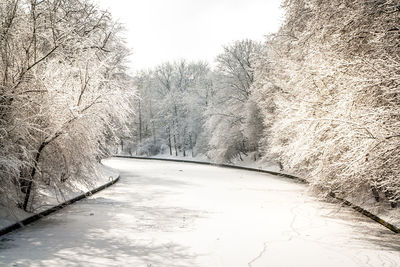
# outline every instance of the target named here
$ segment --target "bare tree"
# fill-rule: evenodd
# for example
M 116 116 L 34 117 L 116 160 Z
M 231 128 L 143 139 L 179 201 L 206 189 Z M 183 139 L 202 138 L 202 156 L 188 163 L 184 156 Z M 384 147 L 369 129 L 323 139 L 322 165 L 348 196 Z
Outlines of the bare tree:
M 141 105 L 141 110 L 142 124 L 144 128 L 148 127 L 152 130 L 143 134 L 143 142 L 139 146 L 140 153 L 153 154 L 159 153 L 162 145 L 168 146 L 170 155 L 182 153 L 183 156 L 187 156 L 187 151 L 191 150 L 194 154 L 193 150 L 196 144 L 198 134 L 202 131 L 204 111 L 208 102 L 210 87 L 209 68 L 206 63 L 200 62 L 189 63 L 183 60 L 175 63 L 164 63 L 149 72 L 143 72 L 137 75 L 135 84 L 138 88 L 139 93 L 142 100 Z
M 105 152 L 110 135 L 125 116 L 127 109 L 125 99 L 128 95 L 129 78 L 126 74 L 125 61 L 128 52 L 120 38 L 121 26 L 113 22 L 109 12 L 99 10 L 89 2 L 77 0 L 65 1 L 5 1 L 0 10 L 6 21 L 1 26 L 1 60 L 0 71 L 2 78 L 1 117 L 5 135 L 1 143 L 6 155 L 0 155 L 4 163 L 0 168 L 7 173 L 4 190 L 11 192 L 11 184 L 17 185 L 15 194 L 11 198 L 18 202 L 23 199 L 21 206 L 26 210 L 30 209 L 28 205 L 33 191 L 41 186 L 72 186 L 74 179 L 82 183 L 90 183 L 89 175 L 91 170 L 96 170 L 96 157 Z M 17 165 L 6 159 L 7 157 L 18 163 Z M 16 146 L 17 150 L 11 150 Z
M 210 134 L 210 140 L 209 142 L 210 150 L 208 154 L 211 158 L 217 161 L 228 161 L 237 156 L 241 159 L 241 153 L 245 154 L 251 150 L 257 150 L 258 140 L 254 140 L 258 135 L 253 133 L 262 129 L 262 122 L 257 122 L 257 126 L 253 127 L 249 124 L 248 116 L 254 116 L 246 111 L 254 107 L 255 103 L 249 100 L 251 95 L 251 86 L 254 80 L 254 63 L 261 50 L 261 44 L 250 40 L 244 40 L 235 42 L 228 46 L 224 47 L 224 52 L 217 57 L 217 67 L 214 78 L 214 85 L 216 92 L 212 103 L 209 107 L 207 113 L 208 117 L 206 127 Z M 252 130 L 246 130 L 252 127 Z

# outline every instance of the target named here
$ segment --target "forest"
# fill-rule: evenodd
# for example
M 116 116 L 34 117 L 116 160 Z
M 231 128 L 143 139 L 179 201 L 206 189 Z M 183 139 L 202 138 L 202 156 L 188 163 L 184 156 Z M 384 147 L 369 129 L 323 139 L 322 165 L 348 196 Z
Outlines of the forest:
M 215 162 L 230 162 L 234 159 L 249 157 L 256 161 L 276 163 L 285 171 L 306 179 L 313 190 L 322 196 L 333 194 L 365 200 L 372 198 L 395 209 L 400 201 L 400 115 L 398 109 L 400 102 L 400 37 L 399 4 L 396 0 L 369 1 L 349 1 L 285 0 L 282 4 L 287 14 L 279 31 L 266 37 L 264 41 L 238 40 L 225 45 L 212 66 L 206 62 L 176 61 L 130 75 L 127 66 L 127 58 L 130 52 L 125 43 L 123 26 L 115 21 L 109 13 L 84 0 L 3 0 L 0 5 L 0 202 L 4 205 L 17 206 L 29 211 L 33 201 L 40 201 L 40 188 L 49 187 L 60 189 L 91 183 L 101 159 L 112 155 L 118 145 L 128 154 L 149 156 L 161 153 L 186 157 L 204 156 Z
M 149 156 L 161 153 L 179 156 L 189 156 L 204 155 L 212 161 L 222 163 L 247 156 L 263 162 L 275 162 L 281 169 L 306 179 L 314 190 L 322 196 L 334 194 L 366 201 L 371 198 L 395 208 L 400 201 L 399 154 L 400 150 L 399 113 L 399 40 L 400 23 L 398 19 L 400 7 L 396 1 L 308 1 L 295 0 L 283 2 L 287 17 L 278 32 L 267 37 L 264 43 L 248 40 L 239 40 L 226 45 L 216 58 L 214 69 L 203 62 L 178 61 L 163 64 L 153 69 L 142 72 L 133 78 L 139 97 L 135 100 L 136 114 L 130 125 L 134 138 L 122 138 L 124 153 Z

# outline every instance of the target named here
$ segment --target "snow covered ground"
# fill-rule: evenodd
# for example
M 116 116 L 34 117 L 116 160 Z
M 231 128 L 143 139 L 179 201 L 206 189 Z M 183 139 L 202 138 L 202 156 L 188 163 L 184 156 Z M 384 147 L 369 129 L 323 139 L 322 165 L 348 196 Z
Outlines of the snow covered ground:
M 76 203 L 19 231 L 4 236 L 0 243 L 0 266 L 134 266 L 153 267 L 204 266 L 208 267 L 271 266 L 400 266 L 400 237 L 378 224 L 346 207 L 337 204 L 321 202 L 309 195 L 304 185 L 289 179 L 248 171 L 185 163 L 115 158 L 105 161 L 106 165 L 117 169 L 122 173 L 120 182 L 88 199 Z
M 109 182 L 109 178 L 111 175 L 114 179 L 119 175 L 118 171 L 112 170 L 114 169 L 104 167 L 103 165 L 99 165 L 100 172 L 98 177 L 93 177 L 97 180 L 94 181 L 92 186 L 88 188 L 86 185 L 76 184 L 75 188 L 68 188 L 61 191 L 57 189 L 53 188 L 41 189 L 41 202 L 35 204 L 35 213 L 38 213 L 42 211 L 58 205 L 62 203 L 86 192 L 90 190 L 98 187 Z M 33 213 L 29 213 L 22 210 L 14 206 L 6 207 L 0 206 L 0 228 L 8 226 L 24 219 L 28 217 L 33 215 Z

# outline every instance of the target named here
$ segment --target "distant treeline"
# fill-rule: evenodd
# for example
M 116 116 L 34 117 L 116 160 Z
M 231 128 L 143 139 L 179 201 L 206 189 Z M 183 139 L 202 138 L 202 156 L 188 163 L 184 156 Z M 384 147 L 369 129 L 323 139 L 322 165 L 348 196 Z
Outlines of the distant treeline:
M 135 148 L 127 146 L 131 153 L 146 154 L 156 154 L 162 151 L 173 154 L 203 153 L 215 161 L 222 162 L 251 153 L 256 159 L 260 157 L 280 164 L 284 169 L 307 179 L 313 187 L 324 194 L 334 193 L 364 199 L 373 197 L 378 201 L 384 200 L 395 207 L 400 200 L 400 37 L 400 7 L 397 1 L 316 1 L 288 0 L 283 3 L 286 13 L 286 18 L 278 33 L 269 36 L 262 44 L 250 40 L 238 41 L 224 47 L 224 51 L 216 59 L 216 67 L 212 70 L 205 63 L 183 61 L 164 64 L 150 71 L 140 73 L 134 78 L 140 97 L 136 101 L 136 116 L 131 122 L 134 137 L 125 139 L 136 144 Z

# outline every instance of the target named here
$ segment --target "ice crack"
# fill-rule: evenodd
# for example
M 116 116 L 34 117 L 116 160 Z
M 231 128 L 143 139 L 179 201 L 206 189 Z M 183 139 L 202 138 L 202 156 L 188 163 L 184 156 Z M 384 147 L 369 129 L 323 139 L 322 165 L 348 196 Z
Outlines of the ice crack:
M 252 267 L 252 264 L 256 261 L 261 258 L 264 253 L 266 252 L 267 244 L 268 243 L 264 242 L 263 248 L 261 252 L 253 259 L 249 262 L 248 261 L 248 266 L 251 267 Z

